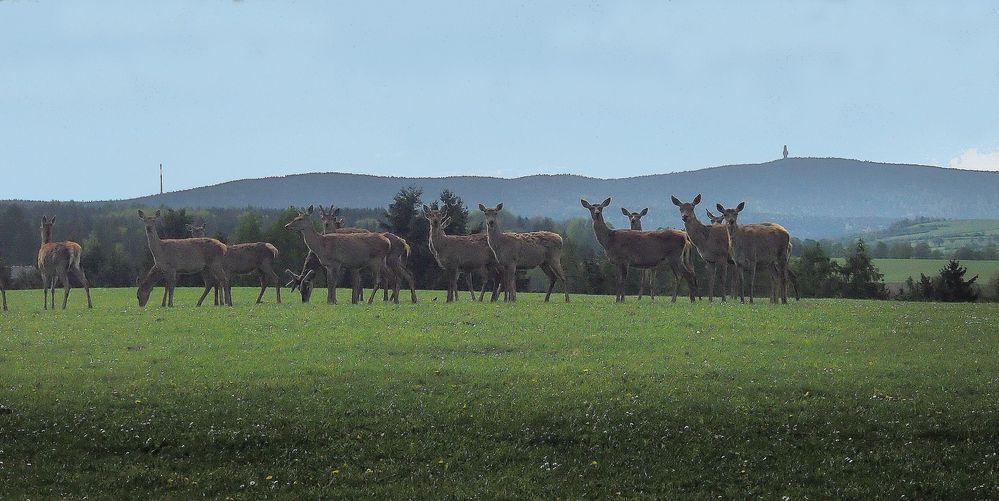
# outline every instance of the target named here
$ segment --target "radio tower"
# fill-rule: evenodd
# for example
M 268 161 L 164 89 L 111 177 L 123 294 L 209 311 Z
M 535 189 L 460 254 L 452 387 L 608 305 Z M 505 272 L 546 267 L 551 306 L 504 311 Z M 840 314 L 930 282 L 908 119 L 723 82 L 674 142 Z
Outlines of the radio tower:
M 160 165 L 160 194 L 163 194 L 163 167 L 161 162 Z

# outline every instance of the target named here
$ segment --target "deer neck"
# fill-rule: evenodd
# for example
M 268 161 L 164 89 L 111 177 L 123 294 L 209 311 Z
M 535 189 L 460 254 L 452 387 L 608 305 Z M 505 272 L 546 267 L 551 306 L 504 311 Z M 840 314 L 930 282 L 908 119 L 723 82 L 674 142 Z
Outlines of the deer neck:
M 692 240 L 696 243 L 701 242 L 705 240 L 708 232 L 708 228 L 702 224 L 696 216 L 694 216 L 684 222 L 685 229 Z
M 630 228 L 632 230 L 636 230 L 640 231 L 642 230 L 642 226 L 640 221 L 635 221 L 637 222 L 632 222 Z
M 163 257 L 162 243 L 155 228 L 146 227 L 146 235 L 149 248 L 153 256 L 155 262 L 161 262 Z
M 323 249 L 323 242 L 322 238 L 310 224 L 301 230 L 304 242 L 311 251 L 319 257 L 319 256 Z
M 497 223 L 493 225 L 487 225 L 487 239 L 491 244 L 496 243 L 502 243 L 505 238 L 497 220 Z
M 599 243 L 606 248 L 609 243 L 610 237 L 610 228 L 606 224 L 601 214 L 598 218 L 594 219 L 592 224 L 595 235 Z
M 41 230 L 41 236 L 42 242 L 43 244 L 47 244 L 51 242 L 51 228 L 44 228 L 44 226 Z
M 438 226 L 436 230 L 431 226 L 429 238 L 430 244 L 434 249 L 440 249 L 445 242 L 446 235 L 442 226 Z

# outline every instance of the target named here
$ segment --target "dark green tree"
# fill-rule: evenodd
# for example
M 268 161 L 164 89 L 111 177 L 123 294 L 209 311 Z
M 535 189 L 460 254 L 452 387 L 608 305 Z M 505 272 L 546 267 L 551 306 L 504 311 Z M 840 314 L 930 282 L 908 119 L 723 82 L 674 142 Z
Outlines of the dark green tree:
M 161 212 L 162 218 L 162 225 L 160 238 L 167 239 L 176 239 L 189 237 L 188 225 L 193 224 L 194 218 L 188 214 L 186 209 L 175 210 L 169 208 L 165 213 Z
M 263 233 L 261 230 L 262 220 L 260 214 L 256 211 L 251 209 L 240 215 L 237 221 L 236 226 L 230 235 L 231 243 L 240 243 L 259 242 L 263 240 Z
M 462 235 L 467 234 L 467 226 L 469 215 L 468 209 L 461 198 L 446 188 L 440 193 L 439 198 L 440 204 L 439 208 L 443 209 L 451 220 L 450 224 L 445 229 L 445 233 L 452 235 Z
M 845 264 L 841 266 L 834 264 L 836 270 L 843 280 L 841 295 L 847 298 L 870 299 L 887 299 L 888 295 L 886 287 L 883 281 L 883 276 L 873 264 L 871 258 L 868 254 L 864 240 L 859 238 L 851 253 L 847 256 Z
M 968 269 L 966 267 L 962 267 L 958 260 L 950 260 L 946 266 L 940 270 L 940 278 L 937 284 L 936 297 L 938 300 L 946 302 L 973 302 L 977 300 L 979 294 L 974 285 L 978 278 L 977 275 L 968 280 L 963 279 Z
M 797 274 L 801 293 L 807 297 L 829 297 L 835 295 L 836 285 L 834 263 L 828 256 L 818 242 L 813 242 L 812 246 L 807 246 L 802 252 L 802 256 L 792 262 L 793 271 Z

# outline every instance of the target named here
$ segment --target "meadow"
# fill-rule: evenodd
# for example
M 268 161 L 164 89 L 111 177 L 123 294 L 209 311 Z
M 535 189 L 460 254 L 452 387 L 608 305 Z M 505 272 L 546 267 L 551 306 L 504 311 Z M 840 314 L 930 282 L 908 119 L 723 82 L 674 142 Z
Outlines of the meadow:
M 9 291 L 10 312 L 0 313 L 0 438 L 0 498 L 278 498 L 370 496 L 400 498 L 760 497 L 773 498 L 999 498 L 999 356 L 999 307 L 992 304 L 943 304 L 809 299 L 785 306 L 634 301 L 617 306 L 610 296 L 573 296 L 571 303 L 542 303 L 539 294 L 522 294 L 518 304 L 443 303 L 444 291 L 421 291 L 419 304 L 356 306 L 301 303 L 289 293 L 284 304 L 251 305 L 256 289 L 235 289 L 235 308 L 193 307 L 198 290 L 178 289 L 177 308 L 137 307 L 133 289 L 96 289 L 92 311 L 75 289 L 67 311 L 42 311 L 40 291 Z

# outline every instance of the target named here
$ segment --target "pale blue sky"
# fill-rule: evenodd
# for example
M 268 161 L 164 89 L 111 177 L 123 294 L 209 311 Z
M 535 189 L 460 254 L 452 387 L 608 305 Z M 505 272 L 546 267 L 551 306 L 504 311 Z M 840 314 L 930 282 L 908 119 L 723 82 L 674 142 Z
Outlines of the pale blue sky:
M 795 156 L 828 156 L 999 170 L 999 3 L 993 2 L 433 2 L 35 2 L 0 0 L 0 198 L 87 200 L 139 196 L 157 191 L 157 163 L 166 164 L 168 191 L 242 178 L 320 171 L 416 176 L 474 174 L 510 177 L 540 173 L 573 173 L 601 177 L 620 177 L 775 159 L 786 142 Z

